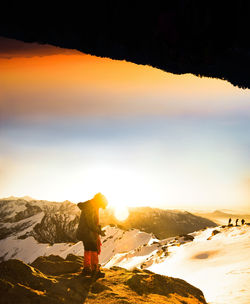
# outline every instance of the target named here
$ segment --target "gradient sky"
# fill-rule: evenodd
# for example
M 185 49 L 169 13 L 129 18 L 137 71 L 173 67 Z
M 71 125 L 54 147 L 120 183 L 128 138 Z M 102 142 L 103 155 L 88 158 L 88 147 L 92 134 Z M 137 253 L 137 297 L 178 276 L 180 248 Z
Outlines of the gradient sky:
M 0 37 L 0 197 L 29 195 L 35 198 L 62 201 L 67 199 L 75 202 L 87 200 L 100 191 L 104 193 L 112 205 L 143 206 L 192 210 L 233 209 L 249 211 L 250 203 L 250 90 L 239 89 L 222 80 L 195 77 L 189 74 L 178 76 L 149 67 L 126 62 L 100 58 L 50 46 L 24 43 Z

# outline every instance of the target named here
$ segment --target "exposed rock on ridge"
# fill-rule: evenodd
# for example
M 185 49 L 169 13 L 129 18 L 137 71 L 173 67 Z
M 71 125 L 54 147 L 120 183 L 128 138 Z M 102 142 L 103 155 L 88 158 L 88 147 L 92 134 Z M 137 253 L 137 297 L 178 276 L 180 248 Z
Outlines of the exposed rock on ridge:
M 6 304 L 15 303 L 18 298 L 18 303 L 23 303 L 30 304 L 37 303 L 44 304 L 50 303 L 54 304 L 67 303 L 73 304 L 88 303 L 116 303 L 120 304 L 135 303 L 176 303 L 197 304 L 206 303 L 202 292 L 196 288 L 182 280 L 159 275 L 153 273 L 149 271 L 139 271 L 141 270 L 128 271 L 122 268 L 116 267 L 105 271 L 106 277 L 97 281 L 87 278 L 82 277 L 79 272 L 80 268 L 79 258 L 72 255 L 65 260 L 58 257 L 48 257 L 36 262 L 36 268 L 26 264 L 18 260 L 10 260 L 0 263 L 0 294 L 1 292 L 0 304 Z M 49 275 L 42 272 L 39 269 L 52 260 L 57 269 L 57 275 Z M 75 268 L 66 268 L 69 261 L 73 267 L 75 262 Z

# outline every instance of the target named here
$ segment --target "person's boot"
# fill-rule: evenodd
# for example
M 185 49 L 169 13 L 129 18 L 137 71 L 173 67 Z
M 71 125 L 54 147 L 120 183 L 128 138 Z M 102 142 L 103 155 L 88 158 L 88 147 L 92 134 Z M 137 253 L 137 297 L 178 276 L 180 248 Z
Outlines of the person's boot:
M 105 277 L 105 273 L 100 270 L 100 266 L 98 263 L 97 267 L 95 267 L 92 271 L 93 278 L 94 276 L 97 280 L 99 278 L 103 278 Z
M 93 274 L 93 277 L 97 278 L 95 279 L 100 278 L 104 278 L 105 277 L 105 273 L 103 271 L 102 273 L 100 269 L 98 270 L 93 271 L 92 276 Z
M 101 272 L 100 270 L 100 266 L 98 256 L 98 252 L 96 251 L 91 251 L 91 260 L 92 276 L 97 279 L 105 277 L 105 273 Z
M 92 272 L 90 268 L 84 268 L 81 273 L 82 276 L 92 276 Z

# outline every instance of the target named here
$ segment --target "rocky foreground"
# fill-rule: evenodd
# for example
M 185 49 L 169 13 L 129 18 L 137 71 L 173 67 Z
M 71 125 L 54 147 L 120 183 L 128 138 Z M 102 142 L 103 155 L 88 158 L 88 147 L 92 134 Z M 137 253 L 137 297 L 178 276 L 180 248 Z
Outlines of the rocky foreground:
M 19 260 L 13 259 L 0 263 L 0 303 L 8 304 L 18 302 L 19 304 L 26 303 L 52 304 L 67 303 L 73 304 L 84 303 L 116 303 L 120 304 L 133 303 L 172 303 L 193 304 L 206 303 L 202 292 L 198 289 L 183 280 L 156 274 L 147 270 L 142 271 L 137 269 L 131 271 L 118 267 L 113 267 L 110 269 L 104 269 L 106 277 L 97 281 L 90 278 L 84 277 L 80 274 L 83 261 L 82 257 L 77 256 L 71 254 L 65 259 L 58 256 L 40 257 L 35 260 L 30 266 Z

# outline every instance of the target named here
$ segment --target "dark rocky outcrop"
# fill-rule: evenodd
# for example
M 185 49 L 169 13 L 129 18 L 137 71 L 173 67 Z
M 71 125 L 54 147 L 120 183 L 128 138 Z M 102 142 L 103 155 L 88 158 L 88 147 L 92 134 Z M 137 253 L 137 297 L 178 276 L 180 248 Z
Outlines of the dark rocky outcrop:
M 63 242 L 73 242 L 77 241 L 76 236 L 76 230 L 79 220 L 79 216 L 75 216 L 74 219 L 70 219 L 70 214 L 66 213 L 56 213 L 54 214 L 46 213 L 43 218 L 42 221 L 35 226 L 31 234 L 37 240 L 41 243 L 51 243 L 51 244 Z
M 209 236 L 207 240 L 211 240 L 213 236 L 217 235 L 217 234 L 221 233 L 221 231 L 214 229 L 216 230 L 213 230 L 210 237 Z
M 221 232 L 217 230 L 213 230 L 212 232 L 212 236 L 214 236 L 219 233 L 221 233 Z
M 19 260 L 10 260 L 0 263 L 0 304 L 6 304 L 19 303 L 31 304 L 35 303 L 46 304 L 50 303 L 55 304 L 68 303 L 72 304 L 93 303 L 116 303 L 120 304 L 135 303 L 167 303 L 206 304 L 202 291 L 182 280 L 155 274 L 149 271 L 136 270 L 130 271 L 117 267 L 104 270 L 106 277 L 97 281 L 90 278 L 85 278 L 80 275 L 80 269 L 78 263 L 79 258 L 71 255 L 64 260 L 56 256 L 44 258 L 36 261 L 36 268 L 26 264 Z M 44 267 L 46 263 L 50 263 L 52 260 L 57 268 L 57 274 L 49 275 L 41 271 Z M 68 262 L 76 263 L 75 270 L 73 267 L 70 272 L 66 265 Z
M 23 199 L 4 199 L 0 201 L 0 213 L 2 216 L 0 220 L 0 239 L 3 239 L 7 237 L 17 235 L 17 239 L 23 239 L 32 236 L 40 243 L 49 243 L 51 244 L 63 242 L 75 242 L 77 241 L 75 233 L 79 220 L 79 215 L 80 211 L 76 205 L 67 201 L 61 203 L 35 200 L 27 201 Z M 23 211 L 16 211 L 21 207 Z M 33 217 L 38 215 L 38 218 Z
M 61 257 L 59 256 L 51 255 L 47 257 L 40 256 L 30 265 L 36 268 L 37 268 L 45 274 L 48 275 L 59 275 L 63 272 L 64 273 L 70 273 L 79 271 L 83 264 L 83 257 L 77 256 L 71 254 L 70 253 L 65 260 Z
M 6 2 L 8 7 L 2 7 L 3 15 L 0 21 L 0 35 L 29 42 L 46 43 L 66 48 L 75 49 L 94 55 L 130 61 L 139 64 L 147 64 L 175 74 L 190 73 L 200 76 L 214 77 L 227 80 L 233 84 L 243 88 L 250 88 L 250 68 L 249 15 L 250 5 L 248 0 L 218 1 L 175 0 L 177 1 L 133 2 L 107 1 L 99 2 L 94 1 L 84 2 L 83 6 L 66 3 L 62 3 L 54 9 L 51 5 L 26 4 L 22 2 Z
M 13 217 L 8 219 L 7 217 L 6 221 L 11 223 L 16 222 L 18 222 L 24 219 L 26 219 L 32 216 L 38 214 L 36 213 L 42 212 L 42 210 L 39 206 L 33 205 L 32 205 L 27 202 L 25 205 L 26 209 L 22 211 L 15 213 L 17 214 Z

